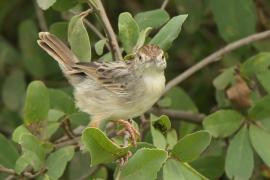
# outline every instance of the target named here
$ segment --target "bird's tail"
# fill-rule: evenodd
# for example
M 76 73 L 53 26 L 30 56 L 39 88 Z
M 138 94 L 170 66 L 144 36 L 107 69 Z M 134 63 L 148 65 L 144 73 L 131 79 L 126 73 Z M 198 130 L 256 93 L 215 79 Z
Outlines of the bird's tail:
M 40 47 L 45 50 L 48 54 L 58 62 L 61 68 L 66 75 L 67 75 L 73 71 L 73 67 L 75 63 L 79 62 L 78 58 L 75 55 L 62 41 L 52 34 L 51 34 L 48 32 L 40 32 L 39 35 L 39 40 L 37 41 Z

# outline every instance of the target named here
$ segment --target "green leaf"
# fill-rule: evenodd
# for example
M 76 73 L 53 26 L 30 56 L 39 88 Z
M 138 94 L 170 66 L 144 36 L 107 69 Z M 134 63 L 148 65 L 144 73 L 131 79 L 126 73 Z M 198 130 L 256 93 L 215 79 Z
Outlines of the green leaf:
M 262 53 L 260 53 L 254 56 L 253 56 L 247 60 L 243 63 L 240 70 L 243 75 L 247 76 L 251 76 L 258 73 L 262 73 L 269 70 L 268 67 L 270 64 L 270 53 L 266 52 Z
M 239 113 L 233 110 L 220 110 L 211 114 L 204 119 L 203 124 L 204 128 L 210 132 L 212 136 L 217 137 L 227 137 L 234 133 L 241 125 L 243 123 L 244 117 Z
M 161 107 L 166 108 L 170 107 L 172 103 L 172 99 L 168 97 L 163 97 L 165 98 L 161 98 L 157 103 L 157 105 Z
M 76 112 L 74 113 L 69 115 L 68 117 L 71 123 L 78 126 L 83 125 L 87 126 L 89 124 L 90 118 L 89 114 L 82 112 Z
M 266 72 L 256 74 L 256 76 L 259 82 L 262 86 L 267 92 L 269 95 L 270 93 L 270 81 L 269 83 L 270 75 L 270 71 L 268 70 L 269 71 L 264 71 Z
M 0 36 L 0 76 L 3 76 L 6 72 L 5 73 L 6 68 L 11 65 L 15 65 L 19 62 L 20 62 L 22 58 L 15 47 L 12 46 L 7 40 Z M 0 25 L 1 23 L 1 14 L 0 16 Z M 1 9 L 0 11 L 1 13 Z
M 102 55 L 103 54 L 103 50 L 105 45 L 107 41 L 106 39 L 103 39 L 99 40 L 99 41 L 95 43 L 95 50 L 97 54 L 98 55 Z
M 50 122 L 52 123 L 47 123 L 46 127 L 45 127 L 43 132 L 42 133 L 42 138 L 43 140 L 47 140 L 50 139 L 50 138 L 57 130 L 61 124 L 57 122 Z
M 67 114 L 71 114 L 71 113 L 75 112 L 76 108 L 75 107 L 74 101 L 68 94 L 63 91 L 55 89 L 49 89 L 50 103 L 50 108 L 54 109 L 59 110 Z
M 225 0 L 227 1 L 221 0 L 210 0 L 210 7 L 214 15 L 215 22 L 216 22 L 218 26 L 219 32 L 224 40 L 228 42 L 230 42 L 247 36 L 251 34 L 255 33 L 256 19 L 256 11 L 255 6 L 252 0 Z
M 167 22 L 164 26 L 153 38 L 150 42 L 150 44 L 155 44 L 157 45 L 164 50 L 168 50 L 172 43 L 178 36 L 181 30 L 181 27 L 187 17 L 187 15 L 181 15 L 173 17 L 169 22 Z
M 28 161 L 29 158 L 31 157 L 28 157 L 32 155 L 30 153 L 27 157 L 27 154 L 24 154 L 18 158 L 15 164 L 15 172 L 19 174 L 20 174 L 27 168 L 30 163 Z
M 166 161 L 166 162 L 163 169 L 163 179 L 166 180 L 172 180 L 176 179 L 183 180 L 205 180 L 206 178 L 191 167 L 188 164 L 182 163 L 173 159 L 170 159 Z
M 190 162 L 194 160 L 199 157 L 199 156 L 208 146 L 210 144 L 211 138 L 210 134 L 206 131 L 200 131 L 187 135 L 178 141 L 178 142 L 174 147 L 172 150 L 172 155 L 182 162 Z
M 161 149 L 165 149 L 167 145 L 166 139 L 162 133 L 158 130 L 157 130 L 152 126 L 150 127 L 153 144 L 158 148 Z
M 217 179 L 223 175 L 224 171 L 225 158 L 222 156 L 204 156 L 206 157 L 202 157 L 196 160 L 191 163 L 191 166 L 197 170 L 197 171 L 210 179 Z
M 49 30 L 51 33 L 55 35 L 63 41 L 67 41 L 68 34 L 67 30 L 68 32 L 68 22 L 64 21 L 60 21 L 62 22 L 57 22 L 51 25 L 50 24 Z
M 227 97 L 224 91 L 225 90 L 219 90 L 217 89 L 215 93 L 215 97 L 218 104 L 218 107 L 221 108 L 226 108 L 230 107 L 230 102 Z
M 184 90 L 180 88 L 176 87 L 169 91 L 165 97 L 167 97 L 171 99 L 171 103 L 170 108 L 173 109 L 187 111 L 198 112 L 198 110 L 196 106 L 192 100 Z M 181 102 L 180 100 L 181 98 Z
M 89 11 L 85 11 L 78 15 L 73 16 L 70 21 L 68 27 L 68 41 L 70 45 L 72 50 L 81 62 L 90 62 L 91 60 L 91 47 L 89 38 L 88 33 L 83 23 L 83 19 L 88 15 Z
M 138 39 L 136 44 L 134 48 L 134 51 L 138 50 L 140 48 L 144 45 L 146 39 L 150 33 L 152 29 L 152 28 L 149 27 L 140 31 Z
M 68 162 L 73 158 L 74 154 L 74 147 L 72 146 L 68 146 L 63 148 L 62 148 L 50 154 L 46 162 L 47 168 L 48 168 L 47 175 L 51 178 L 56 179 L 60 178 L 63 174 L 67 165 Z
M 171 130 L 167 133 L 167 138 L 166 136 L 167 139 L 168 149 L 173 149 L 174 146 L 177 142 L 177 132 L 173 129 Z
M 252 145 L 255 150 L 267 166 L 270 167 L 270 154 L 269 147 L 270 149 L 270 144 L 269 137 L 270 139 L 270 134 L 264 130 L 253 125 L 251 125 L 249 130 L 249 134 L 251 142 Z
M 166 133 L 170 128 L 171 130 L 171 123 L 168 116 L 164 115 L 159 116 L 161 117 L 156 117 L 153 115 L 151 115 L 151 119 L 150 117 L 152 123 L 155 128 L 156 129 L 157 129 L 163 133 Z
M 268 93 L 269 95 L 270 91 L 270 84 L 268 80 L 270 76 L 270 72 L 268 67 L 270 66 L 270 53 L 260 53 L 250 58 L 246 61 L 245 61 L 241 67 L 241 74 L 250 78 L 252 78 L 255 76 L 256 76 L 259 82 Z
M 225 168 L 226 173 L 230 179 L 250 179 L 251 176 L 253 171 L 254 166 L 253 151 L 250 144 L 249 140 L 248 131 L 246 127 L 243 127 L 234 137 L 230 143 L 229 147 L 228 148 L 226 157 Z
M 17 143 L 20 143 L 21 141 L 22 136 L 26 134 L 31 135 L 31 132 L 23 125 L 21 125 L 17 127 L 13 132 L 12 136 L 12 140 Z
M 125 166 L 121 169 L 121 173 L 119 179 L 124 180 L 139 180 L 137 179 L 144 180 L 153 180 L 157 178 L 157 174 L 161 167 L 168 157 L 168 155 L 166 151 L 155 149 L 150 149 L 145 148 L 138 150 L 129 160 Z
M 48 113 L 48 121 L 51 122 L 56 122 L 66 114 L 61 111 L 53 109 L 50 109 Z
M 34 81 L 30 83 L 27 89 L 26 98 L 24 108 L 24 121 L 26 124 L 30 124 L 35 122 L 39 122 L 45 120 L 46 120 L 49 109 L 50 102 L 49 99 L 49 94 L 48 90 L 44 84 L 40 81 Z
M 71 179 L 84 179 L 81 177 L 87 177 L 92 168 L 95 169 L 96 167 L 97 166 L 91 167 L 89 166 L 89 162 L 90 156 L 89 158 L 89 153 L 74 152 L 74 156 L 68 165 L 67 170 L 67 174 L 70 180 Z
M 38 46 L 36 42 L 38 38 L 38 31 L 36 26 L 32 20 L 25 20 L 20 24 L 19 29 L 19 42 L 20 48 L 22 52 L 24 65 L 28 72 L 29 72 L 35 77 L 42 77 L 46 75 L 47 71 L 46 65 L 41 56 L 41 50 Z M 50 62 L 47 59 L 46 62 Z
M 55 10 L 60 11 L 66 11 L 72 8 L 76 5 L 78 4 L 78 0 L 58 0 L 53 4 L 52 8 Z
M 57 0 L 37 0 L 37 3 L 40 8 L 44 10 L 46 10 L 52 6 L 56 1 Z
M 45 159 L 45 150 L 42 145 L 41 143 L 35 136 L 27 134 L 24 134 L 21 138 L 20 142 L 19 143 L 22 147 L 23 154 L 22 159 L 20 157 L 17 162 L 19 161 L 20 163 L 18 164 L 23 164 L 25 165 L 26 163 L 31 164 L 31 165 L 34 169 L 36 171 L 40 169 Z M 17 167 L 18 169 L 18 165 L 16 165 Z M 27 162 L 24 162 L 25 161 Z
M 123 45 L 123 47 L 127 54 L 132 53 L 133 49 L 137 42 L 139 35 L 139 29 L 138 25 L 130 13 L 126 12 L 119 14 L 118 24 L 119 34 L 119 38 Z
M 223 71 L 219 76 L 214 79 L 213 83 L 216 89 L 220 90 L 224 90 L 234 79 L 235 67 L 230 67 L 232 68 L 229 68 Z
M 262 120 L 270 117 L 270 108 L 269 103 L 270 105 L 270 95 L 266 96 L 262 98 L 252 106 L 249 110 L 248 115 L 250 119 L 255 120 Z
M 167 130 L 171 128 L 171 124 L 169 119 L 168 117 L 164 115 L 159 117 L 157 117 L 153 115 L 152 114 L 150 118 L 151 124 L 150 128 L 152 137 L 153 143 L 156 147 L 161 149 L 165 149 L 167 145 L 166 139 L 163 134 L 166 133 Z
M 182 0 L 180 1 L 175 1 L 179 13 L 188 13 L 189 15 L 185 24 L 185 30 L 190 33 L 195 33 L 198 28 L 199 28 L 203 21 L 204 20 L 205 4 L 208 4 L 202 1 L 192 0 Z
M 180 139 L 181 138 L 193 132 L 194 132 L 194 130 L 199 126 L 193 123 L 181 121 L 180 123 L 179 132 L 178 130 L 179 134 Z
M 3 85 L 2 96 L 3 101 L 6 107 L 7 107 L 12 110 L 19 110 L 21 107 L 22 106 L 25 94 L 26 83 L 24 78 L 24 74 L 23 72 L 19 70 L 15 70 L 6 78 Z
M 19 154 L 17 150 L 14 145 L 1 134 L 0 135 L 0 165 L 5 166 L 3 167 L 12 168 L 13 170 L 16 161 L 19 156 Z
M 156 149 L 156 147 L 152 144 L 145 142 L 138 142 L 136 147 L 134 146 L 131 147 L 130 150 L 133 154 L 140 149 L 144 148 L 151 149 Z
M 135 16 L 135 19 L 139 26 L 141 30 L 145 29 L 149 27 L 154 28 L 158 28 L 164 24 L 164 23 L 168 21 L 170 17 L 168 13 L 164 10 L 160 9 L 156 9 L 156 10 L 147 11 L 139 13 Z
M 114 161 L 122 157 L 128 153 L 128 147 L 122 148 L 124 147 L 120 147 L 109 139 L 103 132 L 96 128 L 88 128 L 83 131 L 82 137 L 82 141 L 87 150 L 90 152 L 91 158 L 91 166 L 96 165 L 102 163 L 109 163 Z

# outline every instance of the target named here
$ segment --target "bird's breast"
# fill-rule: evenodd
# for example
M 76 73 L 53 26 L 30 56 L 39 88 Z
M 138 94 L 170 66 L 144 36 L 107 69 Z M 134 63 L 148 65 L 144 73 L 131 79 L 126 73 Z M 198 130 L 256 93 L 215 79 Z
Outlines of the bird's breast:
M 155 102 L 159 99 L 162 94 L 165 87 L 165 78 L 163 73 L 161 74 L 156 74 L 152 76 L 147 76 L 143 77 L 143 82 L 140 86 L 142 87 L 138 87 L 136 88 L 140 88 L 143 90 L 138 97 L 132 104 L 132 107 L 130 107 L 131 116 L 134 117 L 138 116 L 142 114 L 151 108 Z

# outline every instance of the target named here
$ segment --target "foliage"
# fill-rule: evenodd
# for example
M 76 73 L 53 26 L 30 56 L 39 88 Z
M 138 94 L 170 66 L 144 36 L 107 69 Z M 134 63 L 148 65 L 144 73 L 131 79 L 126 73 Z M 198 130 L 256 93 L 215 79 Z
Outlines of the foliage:
M 208 179 L 255 179 L 270 178 L 270 94 L 270 66 L 269 40 L 257 42 L 225 55 L 219 63 L 208 67 L 182 84 L 169 90 L 154 106 L 154 110 L 146 113 L 144 118 L 136 118 L 131 122 L 141 133 L 141 139 L 135 147 L 124 137 L 115 135 L 119 127 L 111 127 L 105 124 L 103 129 L 87 127 L 92 116 L 78 110 L 72 94 L 73 90 L 62 75 L 57 63 L 37 46 L 38 31 L 48 31 L 57 36 L 72 49 L 82 63 L 98 60 L 114 61 L 107 30 L 97 9 L 99 0 L 36 0 L 31 3 L 18 0 L 5 0 L 0 2 L 0 86 L 1 90 L 0 117 L 0 179 L 6 179 L 11 173 L 17 178 L 28 178 L 32 176 L 39 179 L 113 179 L 162 179 L 166 180 L 181 179 L 185 180 Z M 270 27 L 269 18 L 270 3 L 266 0 L 255 1 L 249 0 L 188 0 L 170 1 L 165 9 L 159 8 L 161 1 L 144 1 L 102 1 L 120 45 L 120 49 L 125 59 L 129 59 L 142 45 L 155 44 L 165 50 L 168 57 L 166 75 L 168 81 L 182 72 L 182 71 L 225 44 L 234 41 Z M 166 113 L 160 116 L 162 109 L 180 113 Z M 119 163 L 131 154 L 126 164 Z M 93 4 L 90 10 L 88 3 Z

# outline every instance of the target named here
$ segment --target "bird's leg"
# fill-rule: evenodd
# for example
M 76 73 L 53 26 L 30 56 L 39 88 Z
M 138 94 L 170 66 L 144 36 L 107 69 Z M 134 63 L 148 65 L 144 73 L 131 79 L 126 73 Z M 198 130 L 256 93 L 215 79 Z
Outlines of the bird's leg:
M 100 128 L 100 126 L 101 120 L 98 118 L 93 118 L 88 125 L 88 127 Z
M 140 137 L 140 133 L 137 130 L 131 123 L 131 122 L 121 119 L 117 120 L 115 122 L 122 125 L 123 127 L 124 125 L 124 129 L 120 130 L 117 134 L 118 135 L 124 135 L 126 131 L 127 132 L 128 132 L 130 136 L 131 142 L 133 146 L 136 146 L 137 142 L 136 144 L 137 137 L 138 138 Z

